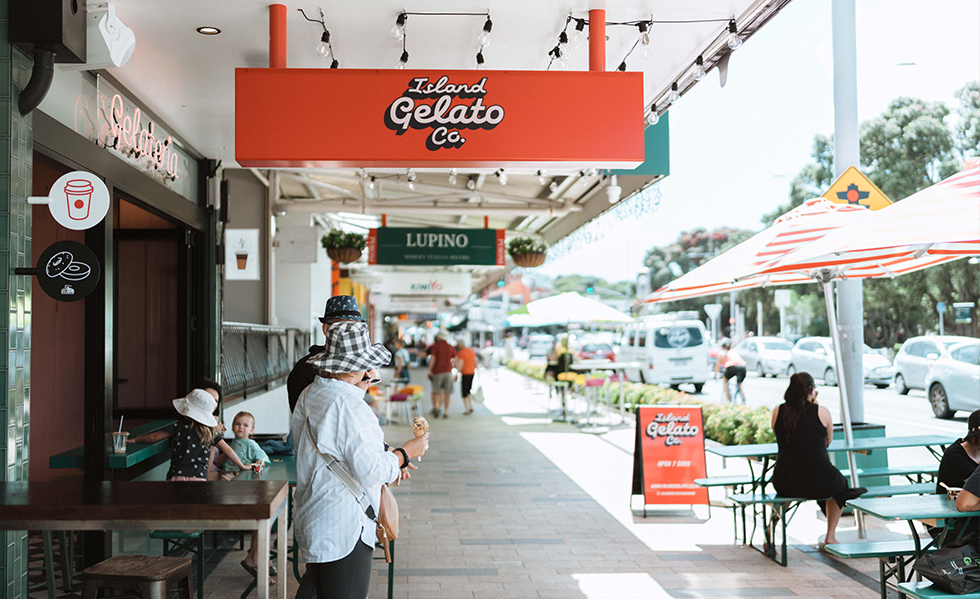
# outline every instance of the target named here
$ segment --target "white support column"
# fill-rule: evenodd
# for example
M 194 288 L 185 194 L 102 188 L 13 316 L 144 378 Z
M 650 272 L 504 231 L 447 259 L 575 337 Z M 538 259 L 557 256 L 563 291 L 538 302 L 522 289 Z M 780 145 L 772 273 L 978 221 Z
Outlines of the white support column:
M 837 177 L 850 165 L 859 166 L 859 129 L 857 105 L 856 27 L 855 0 L 832 0 L 833 69 L 834 75 L 834 172 Z M 863 291 L 861 282 L 852 280 L 837 282 L 838 323 L 841 342 L 837 350 L 840 354 L 843 371 L 838 373 L 838 378 L 846 381 L 850 411 L 853 422 L 864 423 L 863 390 Z

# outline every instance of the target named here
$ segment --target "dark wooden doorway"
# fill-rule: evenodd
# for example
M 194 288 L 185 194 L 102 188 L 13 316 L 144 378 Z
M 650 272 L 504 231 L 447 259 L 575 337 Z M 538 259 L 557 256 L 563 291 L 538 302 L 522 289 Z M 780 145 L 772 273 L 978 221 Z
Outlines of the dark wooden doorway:
M 184 229 L 117 196 L 115 203 L 114 234 L 116 271 L 115 302 L 115 415 L 139 418 L 173 417 L 172 400 L 185 392 L 187 369 L 185 345 L 187 341 L 186 284 L 187 280 L 185 234 Z

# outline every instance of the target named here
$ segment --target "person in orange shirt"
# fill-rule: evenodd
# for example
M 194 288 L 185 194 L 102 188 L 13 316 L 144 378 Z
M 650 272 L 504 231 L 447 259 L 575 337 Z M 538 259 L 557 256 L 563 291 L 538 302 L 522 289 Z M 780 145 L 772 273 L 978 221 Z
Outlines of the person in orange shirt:
M 477 357 L 475 351 L 470 347 L 465 339 L 459 338 L 457 341 L 457 346 L 455 362 L 455 366 L 461 377 L 461 394 L 465 408 L 464 415 L 469 415 L 473 413 L 472 397 L 471 395 L 472 385 L 477 365 Z

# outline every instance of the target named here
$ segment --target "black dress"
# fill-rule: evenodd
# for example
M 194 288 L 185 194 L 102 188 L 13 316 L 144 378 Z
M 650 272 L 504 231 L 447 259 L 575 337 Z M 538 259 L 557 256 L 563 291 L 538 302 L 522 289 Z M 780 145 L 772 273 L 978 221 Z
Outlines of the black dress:
M 835 498 L 840 506 L 857 495 L 848 488 L 848 482 L 838 469 L 830 462 L 826 446 L 826 427 L 820 422 L 817 404 L 805 402 L 805 411 L 800 417 L 792 434 L 787 434 L 785 423 L 786 407 L 784 403 L 778 412 L 774 428 L 778 446 L 778 456 L 772 478 L 773 485 L 778 494 L 783 496 L 816 499 Z
M 940 481 L 950 487 L 958 487 L 962 488 L 965 482 L 978 466 L 962 446 L 963 439 L 957 439 L 954 443 L 948 446 L 944 453 L 938 470 L 936 492 L 938 494 L 945 494 L 946 490 L 939 485 Z

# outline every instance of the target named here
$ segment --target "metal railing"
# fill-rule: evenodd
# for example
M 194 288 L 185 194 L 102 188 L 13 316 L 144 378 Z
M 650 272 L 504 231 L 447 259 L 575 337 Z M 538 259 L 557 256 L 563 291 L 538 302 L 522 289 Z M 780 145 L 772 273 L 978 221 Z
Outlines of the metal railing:
M 230 395 L 240 393 L 245 394 L 286 378 L 296 360 L 306 354 L 309 344 L 310 334 L 306 331 L 281 327 L 241 323 L 225 322 L 222 326 L 221 350 L 222 356 L 222 386 L 225 394 Z

